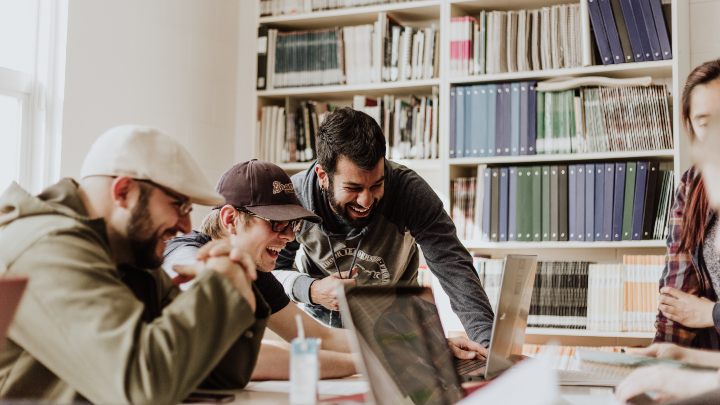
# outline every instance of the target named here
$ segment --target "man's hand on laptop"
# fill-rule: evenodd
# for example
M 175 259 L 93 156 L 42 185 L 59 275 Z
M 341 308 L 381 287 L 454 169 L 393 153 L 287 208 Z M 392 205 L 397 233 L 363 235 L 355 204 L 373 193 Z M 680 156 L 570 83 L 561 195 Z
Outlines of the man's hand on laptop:
M 352 271 L 349 271 L 338 274 L 331 274 L 331 275 L 319 280 L 313 281 L 310 287 L 310 295 L 311 301 L 315 304 L 319 304 L 330 310 L 339 310 L 339 304 L 337 298 L 337 288 L 340 284 L 349 285 L 355 285 L 356 281 Z
M 463 336 L 456 337 L 447 338 L 448 345 L 456 358 L 461 359 L 471 359 L 485 357 L 487 356 L 487 349 L 483 346 Z

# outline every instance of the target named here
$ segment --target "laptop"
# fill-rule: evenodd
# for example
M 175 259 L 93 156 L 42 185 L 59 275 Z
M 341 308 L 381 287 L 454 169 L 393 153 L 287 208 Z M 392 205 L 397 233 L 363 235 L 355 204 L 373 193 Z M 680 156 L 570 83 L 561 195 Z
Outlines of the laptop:
M 5 339 L 10 325 L 27 283 L 27 277 L 15 276 L 0 276 L 0 349 L 4 345 Z
M 360 353 L 358 368 L 368 379 L 370 391 L 368 400 L 373 403 L 414 404 L 452 404 L 464 398 L 465 392 L 461 385 L 462 377 L 456 368 L 453 355 L 448 346 L 434 301 L 431 289 L 425 287 L 397 286 L 361 286 L 341 290 L 338 297 L 344 325 L 352 330 L 354 351 Z M 484 378 L 489 379 L 509 368 L 522 357 L 522 348 L 536 270 L 537 256 L 527 255 L 508 255 L 505 260 L 497 313 L 494 320 L 487 363 L 482 371 Z

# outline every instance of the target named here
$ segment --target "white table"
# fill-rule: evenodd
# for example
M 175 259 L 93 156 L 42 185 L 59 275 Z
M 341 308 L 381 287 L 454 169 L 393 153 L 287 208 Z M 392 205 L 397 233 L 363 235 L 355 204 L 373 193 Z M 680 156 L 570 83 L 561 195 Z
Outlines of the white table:
M 234 404 L 265 405 L 280 405 L 289 404 L 289 381 L 267 381 L 265 382 L 251 382 L 244 390 L 232 391 L 235 395 Z M 582 405 L 618 404 L 610 388 L 602 387 L 592 387 L 562 386 L 560 390 L 560 397 L 557 405 L 577 404 Z M 367 391 L 367 384 L 360 377 L 356 376 L 350 378 L 334 380 L 324 380 L 320 382 L 319 390 L 322 399 L 341 395 Z

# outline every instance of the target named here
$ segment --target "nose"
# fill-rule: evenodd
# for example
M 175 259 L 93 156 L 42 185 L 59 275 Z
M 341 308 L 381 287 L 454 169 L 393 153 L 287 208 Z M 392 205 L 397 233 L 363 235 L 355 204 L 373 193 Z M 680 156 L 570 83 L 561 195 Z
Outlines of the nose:
M 283 240 L 287 242 L 292 242 L 295 238 L 295 234 L 291 227 L 287 227 L 283 232 L 280 232 L 279 237 Z
M 180 231 L 185 234 L 189 233 L 192 230 L 191 225 L 191 221 L 190 214 L 186 214 L 188 215 L 181 216 L 178 220 L 178 222 L 177 226 Z
M 367 189 L 360 192 L 356 200 L 356 203 L 364 208 L 368 208 L 372 203 L 373 202 L 373 198 L 372 194 L 369 189 L 368 191 Z

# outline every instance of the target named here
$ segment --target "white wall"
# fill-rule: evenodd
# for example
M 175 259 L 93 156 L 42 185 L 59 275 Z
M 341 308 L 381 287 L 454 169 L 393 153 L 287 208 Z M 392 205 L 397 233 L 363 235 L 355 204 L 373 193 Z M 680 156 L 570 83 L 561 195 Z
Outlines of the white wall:
M 720 16 L 720 0 L 691 0 L 690 13 L 691 68 L 709 60 L 720 58 L 720 24 L 717 23 Z
M 85 154 L 96 137 L 110 126 L 128 123 L 148 124 L 162 128 L 180 140 L 200 163 L 212 183 L 235 162 L 236 146 L 236 114 L 238 90 L 238 50 L 239 0 L 126 0 L 122 1 L 98 0 L 71 0 L 69 4 L 66 77 L 61 166 L 61 175 L 77 177 Z

